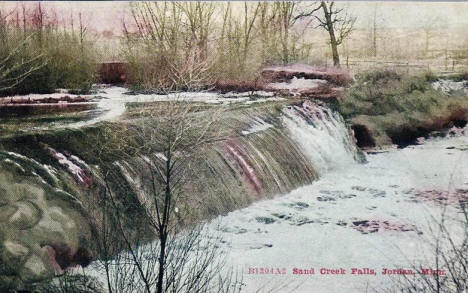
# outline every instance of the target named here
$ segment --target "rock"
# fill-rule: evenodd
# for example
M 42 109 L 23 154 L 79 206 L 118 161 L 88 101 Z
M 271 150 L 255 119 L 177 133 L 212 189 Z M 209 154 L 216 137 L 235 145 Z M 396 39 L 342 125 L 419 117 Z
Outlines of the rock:
M 386 191 L 372 188 L 367 189 L 367 191 L 375 198 L 381 197 L 385 197 L 386 195 Z
M 341 97 L 345 90 L 341 87 L 336 87 L 330 84 L 328 81 L 319 79 L 303 79 L 305 78 L 298 79 L 294 77 L 292 79 L 285 82 L 277 82 L 269 83 L 264 86 L 264 89 L 268 91 L 275 91 L 285 95 L 297 95 L 311 98 L 326 99 Z
M 352 186 L 352 190 L 363 191 L 364 191 L 368 188 L 361 186 Z
M 329 201 L 335 201 L 335 199 L 333 197 L 329 196 L 321 196 L 316 198 L 318 199 L 316 200 L 324 202 Z
M 12 263 L 20 263 L 24 262 L 25 258 L 28 254 L 29 253 L 29 249 L 21 244 L 13 241 L 8 240 L 3 243 L 3 245 L 4 249 L 2 258 L 7 260 L 7 262 Z
M 341 220 L 336 223 L 338 226 L 347 226 L 347 223 L 345 221 Z
M 301 226 L 307 224 L 315 223 L 315 221 L 306 217 L 300 217 L 291 222 L 291 225 Z
M 276 222 L 276 220 L 272 218 L 266 217 L 257 217 L 255 218 L 257 222 L 265 224 L 271 224 L 275 222 Z
M 0 98 L 0 105 L 25 105 L 48 104 L 54 104 L 81 103 L 90 102 L 90 99 L 85 97 L 79 96 L 74 96 L 64 95 L 64 96 L 56 94 L 51 94 L 51 96 L 45 95 L 39 95 L 17 96 L 4 98 Z
M 369 226 L 369 221 L 367 220 L 363 220 L 361 221 L 357 221 L 351 222 L 354 224 L 352 225 L 359 226 Z
M 376 146 L 376 144 L 372 134 L 371 133 L 369 129 L 366 125 L 358 124 L 353 124 L 351 127 L 353 131 L 354 137 L 356 141 L 357 146 L 361 148 L 372 148 Z
M 1 207 L 0 208 L 0 223 L 9 221 L 12 215 L 15 214 L 18 209 L 18 207 L 11 205 L 6 205 Z
M 307 208 L 309 207 L 309 204 L 302 202 L 296 202 L 295 205 L 297 208 L 302 208 L 300 209 Z
M 83 241 L 87 244 L 91 236 L 90 224 L 76 201 L 62 195 L 63 191 L 51 186 L 39 176 L 28 169 L 43 167 L 28 160 L 29 166 L 23 165 L 26 171 L 23 175 L 19 176 L 11 170 L 11 166 L 0 161 L 0 184 L 2 191 L 1 196 L 7 198 L 0 207 L 0 292 L 21 288 L 30 283 L 50 278 L 67 267 L 77 265 L 88 265 L 91 259 L 91 254 L 87 247 L 82 246 Z M 61 249 L 57 246 L 53 246 L 58 243 L 67 249 Z
M 5 205 L 7 205 L 10 201 L 8 200 L 10 199 L 5 196 L 0 196 L 0 208 Z M 4 195 L 6 194 L 6 190 L 4 188 L 0 187 L 0 195 Z M 3 212 L 0 212 L 0 216 L 2 213 Z
M 273 213 L 272 215 L 278 218 L 283 220 L 287 220 L 291 219 L 291 216 L 289 215 L 281 214 L 277 213 Z
M 35 226 L 39 222 L 41 215 L 40 211 L 38 209 L 32 202 L 25 201 L 23 202 L 17 202 L 13 204 L 17 208 L 14 214 L 9 217 L 9 222 L 11 226 L 19 230 L 24 230 L 29 229 Z
M 352 77 L 346 70 L 338 68 L 330 68 L 314 66 L 302 64 L 292 64 L 294 65 L 278 66 L 273 66 L 264 68 L 261 73 L 263 78 L 267 80 L 274 81 L 282 81 L 289 80 L 293 78 L 316 79 L 325 80 L 333 84 L 342 86 L 346 85 L 352 81 Z
M 454 205 L 458 207 L 461 204 L 468 204 L 468 189 L 457 189 L 453 192 L 449 192 L 442 190 L 415 190 L 413 189 L 409 191 L 414 197 L 416 201 L 419 199 L 421 200 L 434 202 L 434 203 L 443 205 L 448 204 Z
M 359 220 L 352 222 L 353 226 L 351 227 L 363 234 L 365 234 L 388 231 L 403 232 L 407 232 L 412 231 L 419 232 L 414 225 L 408 225 L 410 224 L 403 223 L 396 221 L 393 222 L 388 220 Z
M 23 279 L 33 281 L 38 281 L 47 277 L 48 273 L 48 271 L 42 259 L 40 258 L 36 255 L 31 255 L 31 257 L 26 261 L 21 270 L 20 274 Z

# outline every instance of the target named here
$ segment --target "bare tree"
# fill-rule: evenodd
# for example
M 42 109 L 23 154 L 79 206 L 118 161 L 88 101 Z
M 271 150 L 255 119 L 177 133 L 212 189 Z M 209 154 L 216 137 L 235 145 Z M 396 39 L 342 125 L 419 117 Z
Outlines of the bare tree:
M 106 274 L 108 292 L 188 292 L 232 292 L 239 289 L 240 284 L 237 276 L 230 271 L 222 271 L 224 259 L 217 245 L 219 238 L 203 226 L 189 223 L 191 209 L 196 211 L 195 200 L 187 192 L 187 185 L 198 179 L 193 169 L 193 160 L 200 151 L 220 139 L 220 108 L 206 108 L 185 100 L 177 98 L 170 101 L 146 106 L 139 114 L 139 120 L 128 123 L 123 131 L 109 131 L 104 141 L 121 141 L 124 136 L 132 143 L 121 145 L 114 151 L 119 152 L 121 159 L 114 164 L 130 185 L 148 221 L 150 231 L 145 234 L 136 234 L 126 226 L 125 220 L 128 216 L 117 194 L 121 194 L 110 182 L 108 173 L 103 175 L 105 186 L 104 202 L 100 205 L 113 212 L 98 224 L 106 227 L 107 234 L 103 236 L 100 246 L 106 257 L 100 262 Z M 112 247 L 113 238 L 112 233 L 120 238 L 121 247 Z M 136 172 L 132 172 L 130 161 L 137 162 L 139 168 Z M 148 236 L 155 239 L 149 242 Z
M 31 57 L 26 60 L 22 59 L 18 60 L 14 57 L 18 53 L 20 48 L 28 41 L 28 39 L 21 43 L 15 48 L 5 57 L 0 61 L 0 93 L 11 89 L 17 86 L 29 76 L 36 71 L 40 69 L 46 65 L 47 61 L 43 60 L 43 54 L 39 54 L 35 56 Z
M 42 53 L 38 52 L 30 57 L 22 56 L 22 49 L 30 43 L 32 36 L 25 37 L 25 39 L 15 42 L 15 33 L 18 28 L 10 28 L 7 22 L 7 17 L 12 13 L 3 13 L 0 9 L 0 34 L 1 38 L 0 47 L 0 93 L 12 89 L 18 85 L 31 74 L 45 66 L 47 62 L 43 57 L 44 57 Z
M 378 7 L 378 3 L 376 3 L 374 7 L 372 18 L 372 54 L 375 58 L 377 55 L 377 42 L 378 34 L 377 36 L 378 27 L 377 23 Z
M 2 41 L 0 43 L 0 93 L 13 88 L 19 84 L 31 74 L 46 65 L 41 53 L 38 53 L 29 58 L 18 58 L 21 54 L 21 49 L 29 42 L 31 37 L 26 38 L 26 39 L 12 44 L 16 28 L 11 29 L 8 24 L 7 19 L 13 12 L 5 13 L 0 10 L 0 36 Z
M 291 37 L 291 30 L 295 23 L 298 19 L 295 14 L 298 6 L 298 2 L 274 2 L 278 25 L 277 29 L 279 33 L 280 37 L 281 49 L 281 58 L 283 63 L 286 64 L 291 61 L 291 53 L 290 46 L 292 42 Z
M 213 22 L 217 4 L 202 2 L 178 3 L 180 2 L 139 2 L 132 4 L 131 14 L 136 28 L 136 33 L 130 33 L 128 24 L 123 23 L 123 28 L 127 41 L 127 54 L 132 64 L 137 66 L 130 66 L 135 71 L 132 75 L 147 87 L 158 88 L 165 90 L 181 89 L 186 90 L 197 90 L 209 77 L 209 71 L 214 61 L 209 59 L 209 38 L 212 33 Z
M 311 9 L 298 15 L 297 18 L 314 17 L 318 22 L 318 26 L 321 27 L 329 33 L 329 42 L 331 47 L 334 66 L 340 66 L 340 60 L 338 50 L 338 46 L 342 44 L 345 39 L 350 35 L 353 30 L 356 19 L 355 17 L 350 16 L 345 8 L 337 8 L 334 1 L 320 1 L 320 4 Z M 315 13 L 322 9 L 323 15 L 320 16 Z
M 375 288 L 375 291 L 389 293 L 417 293 L 421 292 L 434 293 L 439 293 L 466 292 L 468 287 L 468 199 L 465 193 L 461 192 L 455 196 L 459 196 L 459 210 L 455 212 L 455 215 L 449 217 L 448 210 L 452 208 L 447 201 L 443 202 L 442 213 L 440 218 L 432 218 L 434 224 L 430 228 L 428 237 L 421 236 L 421 243 L 427 243 L 432 252 L 429 255 L 430 259 L 423 259 L 422 263 L 414 264 L 412 268 L 413 274 L 408 274 L 396 275 L 392 278 L 390 288 Z
M 147 160 L 150 177 L 150 191 L 142 195 L 146 201 L 146 209 L 159 242 L 157 293 L 163 292 L 165 270 L 166 266 L 169 236 L 175 234 L 180 224 L 177 218 L 178 205 L 181 197 L 181 185 L 187 179 L 184 173 L 187 161 L 195 148 L 207 143 L 213 138 L 212 133 L 214 124 L 214 120 L 206 121 L 194 112 L 193 106 L 188 101 L 172 101 L 165 105 L 164 104 L 150 112 L 148 118 L 152 123 L 148 125 L 148 120 L 142 122 L 135 131 L 143 143 L 142 148 L 137 151 L 144 155 L 149 156 L 159 150 L 160 160 Z M 154 122 L 158 127 L 153 127 Z

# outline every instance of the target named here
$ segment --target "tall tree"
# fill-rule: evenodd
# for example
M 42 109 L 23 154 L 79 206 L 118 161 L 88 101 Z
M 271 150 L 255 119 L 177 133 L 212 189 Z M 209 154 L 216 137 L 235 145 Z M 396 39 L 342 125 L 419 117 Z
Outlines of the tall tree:
M 318 26 L 321 27 L 327 31 L 329 35 L 329 40 L 331 48 L 332 53 L 333 63 L 336 66 L 340 66 L 340 59 L 338 50 L 338 46 L 350 35 L 354 28 L 356 17 L 350 16 L 345 8 L 340 8 L 336 7 L 334 1 L 321 1 L 318 7 L 312 11 L 317 11 L 321 9 L 323 13 L 321 16 L 314 14 L 315 19 L 317 20 L 319 24 Z
M 188 224 L 192 212 L 196 209 L 187 192 L 188 185 L 196 183 L 197 175 L 193 168 L 200 152 L 222 138 L 222 129 L 220 120 L 222 108 L 215 106 L 206 108 L 175 96 L 174 100 L 152 104 L 141 110 L 139 121 L 131 122 L 120 130 L 111 130 L 104 134 L 102 141 L 118 141 L 125 136 L 130 143 L 123 142 L 111 152 L 120 159 L 114 163 L 126 180 L 124 185 L 130 185 L 151 229 L 144 229 L 143 233 L 151 233 L 155 240 L 148 243 L 142 240 L 141 235 L 133 235 L 138 228 L 129 230 L 126 223 L 125 207 L 117 195 L 120 182 L 110 180 L 111 173 L 103 174 L 106 189 L 102 206 L 104 214 L 110 211 L 112 215 L 101 221 L 101 227 L 107 226 L 107 234 L 103 233 L 100 240 L 100 250 L 106 258 L 101 263 L 106 273 L 108 292 L 179 293 L 234 292 L 239 283 L 229 270 L 221 272 L 223 258 L 215 243 L 219 240 L 201 225 L 193 226 Z M 115 253 L 114 243 L 115 235 L 122 241 L 123 248 L 121 253 Z M 131 166 L 135 162 L 139 168 L 136 174 Z M 108 152 L 108 144 L 104 142 L 101 147 Z
M 377 23 L 378 15 L 378 4 L 376 3 L 374 7 L 373 15 L 372 20 L 372 54 L 375 58 L 377 55 L 377 35 L 378 27 Z
M 279 34 L 281 46 L 280 55 L 283 63 L 286 64 L 290 62 L 291 60 L 290 40 L 291 32 L 290 32 L 297 19 L 295 16 L 295 11 L 296 13 L 298 2 L 282 1 L 280 2 L 275 2 L 276 18 L 277 16 Z

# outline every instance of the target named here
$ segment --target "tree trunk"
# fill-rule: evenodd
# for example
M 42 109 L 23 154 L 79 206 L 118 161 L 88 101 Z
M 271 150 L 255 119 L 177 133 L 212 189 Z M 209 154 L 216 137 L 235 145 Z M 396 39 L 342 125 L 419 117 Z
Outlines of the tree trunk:
M 163 293 L 163 288 L 165 268 L 166 256 L 166 247 L 168 236 L 169 213 L 171 206 L 171 198 L 172 194 L 171 185 L 171 166 L 172 158 L 170 148 L 167 153 L 166 166 L 166 176 L 164 202 L 164 207 L 161 224 L 159 228 L 160 251 L 159 258 L 159 266 L 157 288 L 157 293 Z
M 161 235 L 160 238 L 160 246 L 159 265 L 158 277 L 157 288 L 157 293 L 162 293 L 163 291 L 163 279 L 165 270 L 164 268 L 166 248 L 167 235 Z
M 340 60 L 338 52 L 338 43 L 335 34 L 334 30 L 332 17 L 331 13 L 328 9 L 326 4 L 323 0 L 321 3 L 322 9 L 323 9 L 326 21 L 326 28 L 329 34 L 330 38 L 330 43 L 332 52 L 333 62 L 334 66 L 340 66 Z

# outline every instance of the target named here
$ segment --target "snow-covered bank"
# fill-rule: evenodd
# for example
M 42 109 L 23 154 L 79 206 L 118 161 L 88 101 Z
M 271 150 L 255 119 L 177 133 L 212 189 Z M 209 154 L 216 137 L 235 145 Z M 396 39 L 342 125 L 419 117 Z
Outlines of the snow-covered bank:
M 223 246 L 229 253 L 229 264 L 244 271 L 245 292 L 253 292 L 258 288 L 287 284 L 290 288 L 299 287 L 295 292 L 366 292 L 366 288 L 379 287 L 389 283 L 390 277 L 381 274 L 383 269 L 411 269 L 413 262 L 427 264 L 426 260 L 433 260 L 432 253 L 422 239 L 432 239 L 428 227 L 438 219 L 442 210 L 437 203 L 420 198 L 415 190 L 440 190 L 453 192 L 468 187 L 468 164 L 464 163 L 468 158 L 468 136 L 431 140 L 425 144 L 368 156 L 369 164 L 350 164 L 347 169 L 329 173 L 314 184 L 300 188 L 282 197 L 257 203 L 245 209 L 233 212 L 220 218 Z M 372 268 L 377 275 L 363 275 L 351 274 L 351 268 Z M 321 275 L 320 268 L 347 270 L 343 275 Z M 315 267 L 315 274 L 293 275 L 293 268 L 309 269 Z M 274 274 L 259 274 L 264 268 L 273 269 Z M 448 213 L 452 216 L 456 214 L 456 210 L 450 208 Z M 286 274 L 277 274 L 284 270 Z
M 134 103 L 160 102 L 178 100 L 188 101 L 196 103 L 217 104 L 225 105 L 232 104 L 241 104 L 248 105 L 267 102 L 285 100 L 271 92 L 260 91 L 237 93 L 231 92 L 227 93 L 205 92 L 182 92 L 166 94 L 133 94 L 127 88 L 100 84 L 95 86 L 96 94 L 82 95 L 75 95 L 64 92 L 59 92 L 51 94 L 33 94 L 0 98 L 0 107 L 9 122 L 9 117 L 22 117 L 22 115 L 29 117 L 36 115 L 48 115 L 48 120 L 53 121 L 47 124 L 25 125 L 22 130 L 32 129 L 37 130 L 45 130 L 67 128 L 79 128 L 107 121 L 115 121 L 125 113 L 127 104 Z M 66 111 L 71 119 L 66 122 L 62 115 Z M 53 112 L 58 117 L 56 122 L 53 118 Z

